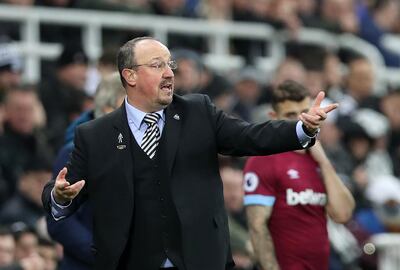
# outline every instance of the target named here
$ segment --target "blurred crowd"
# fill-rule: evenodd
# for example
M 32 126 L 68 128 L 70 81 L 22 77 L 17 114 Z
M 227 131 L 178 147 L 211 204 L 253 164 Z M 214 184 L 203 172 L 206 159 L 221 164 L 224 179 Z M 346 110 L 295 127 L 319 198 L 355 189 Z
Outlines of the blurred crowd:
M 400 232 L 400 86 L 386 85 L 382 91 L 376 91 L 377 74 L 370 60 L 352 51 L 336 50 L 296 42 L 296 35 L 302 27 L 320 28 L 329 32 L 354 34 L 376 46 L 389 67 L 400 67 L 400 55 L 385 45 L 385 34 L 400 34 L 400 1 L 394 0 L 143 0 L 0 0 L 0 4 L 94 9 L 215 20 L 248 21 L 271 25 L 278 29 L 287 29 L 292 38 L 286 43 L 286 57 L 270 75 L 254 67 L 255 58 L 265 55 L 265 46 L 257 41 L 231 39 L 231 53 L 246 58 L 246 67 L 223 74 L 211 69 L 203 62 L 202 54 L 208 51 L 207 44 L 203 38 L 180 35 L 169 35 L 168 45 L 179 66 L 175 73 L 175 88 L 177 94 L 200 93 L 209 95 L 218 108 L 250 122 L 268 121 L 272 89 L 287 79 L 294 80 L 306 86 L 314 97 L 321 89 L 326 92 L 326 103 L 337 102 L 341 105 L 338 110 L 330 114 L 318 137 L 341 178 L 356 199 L 356 208 L 352 220 L 343 228 L 331 222 L 329 228 L 332 250 L 330 269 L 377 269 L 377 254 L 367 254 L 362 250 L 374 234 L 385 232 Z M 54 270 L 63 256 L 62 246 L 51 239 L 47 232 L 45 218 L 40 199 L 43 186 L 52 176 L 56 156 L 62 147 L 71 140 L 71 130 L 67 133 L 67 128 L 84 113 L 105 105 L 96 103 L 96 88 L 103 77 L 116 71 L 115 61 L 116 47 L 136 36 L 146 34 L 137 32 L 104 32 L 104 52 L 95 64 L 90 61 L 84 51 L 79 28 L 43 24 L 40 30 L 40 41 L 63 43 L 63 51 L 55 61 L 43 61 L 41 82 L 29 84 L 23 80 L 23 58 L 8 43 L 20 39 L 16 23 L 0 21 L 0 269 Z M 242 170 L 245 158 L 232 159 L 221 156 L 221 176 L 223 180 L 225 201 L 229 216 L 232 249 L 238 269 L 253 269 L 252 251 L 243 210 Z

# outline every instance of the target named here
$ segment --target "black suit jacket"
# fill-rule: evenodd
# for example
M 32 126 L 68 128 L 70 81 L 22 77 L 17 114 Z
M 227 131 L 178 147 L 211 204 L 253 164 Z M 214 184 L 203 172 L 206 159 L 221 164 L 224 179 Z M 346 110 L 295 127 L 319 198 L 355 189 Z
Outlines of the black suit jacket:
M 163 179 L 169 178 L 172 197 L 181 223 L 183 255 L 187 270 L 218 270 L 229 269 L 229 265 L 232 261 L 229 245 L 229 236 L 226 213 L 224 207 L 222 182 L 219 174 L 218 153 L 239 156 L 264 155 L 293 150 L 302 148 L 297 138 L 295 122 L 281 121 L 271 121 L 261 124 L 254 125 L 228 116 L 213 105 L 206 95 L 187 95 L 182 97 L 175 95 L 173 101 L 166 109 L 166 121 L 162 136 L 165 136 L 165 155 L 160 157 L 159 176 Z M 76 129 L 75 146 L 68 167 L 67 179 L 72 183 L 82 179 L 86 180 L 85 187 L 73 201 L 71 208 L 77 208 L 82 200 L 89 198 L 94 210 L 94 241 L 97 251 L 95 269 L 111 270 L 116 268 L 130 233 L 134 204 L 133 160 L 130 149 L 133 142 L 127 140 L 131 137 L 124 105 L 115 111 L 99 119 L 83 124 Z M 50 213 L 50 194 L 54 184 L 54 180 L 46 185 L 43 194 L 43 204 Z M 123 136 L 122 143 L 117 142 L 120 132 Z

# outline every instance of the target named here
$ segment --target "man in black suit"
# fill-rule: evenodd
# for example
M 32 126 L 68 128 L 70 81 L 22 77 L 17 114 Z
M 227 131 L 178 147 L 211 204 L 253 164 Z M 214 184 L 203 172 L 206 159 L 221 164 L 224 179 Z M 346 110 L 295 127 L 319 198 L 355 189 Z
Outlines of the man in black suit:
M 303 114 L 298 122 L 272 121 L 257 125 L 253 125 L 230 117 L 215 108 L 206 95 L 188 95 L 181 97 L 174 94 L 174 72 L 176 66 L 167 47 L 151 37 L 141 37 L 129 41 L 121 47 L 118 56 L 118 66 L 122 82 L 127 92 L 124 104 L 117 110 L 103 117 L 79 126 L 76 131 L 73 151 L 67 168 L 62 169 L 56 179 L 48 183 L 43 192 L 43 205 L 56 220 L 65 217 L 77 209 L 82 201 L 89 199 L 94 211 L 94 251 L 96 255 L 95 270 L 125 270 L 129 269 L 154 270 L 166 268 L 184 270 L 215 270 L 232 269 L 234 264 L 230 253 L 227 217 L 224 208 L 223 194 L 217 159 L 218 153 L 229 155 L 264 155 L 304 148 L 313 144 L 313 138 L 327 113 L 338 106 L 334 104 L 320 109 L 323 92 L 319 95 L 309 113 Z

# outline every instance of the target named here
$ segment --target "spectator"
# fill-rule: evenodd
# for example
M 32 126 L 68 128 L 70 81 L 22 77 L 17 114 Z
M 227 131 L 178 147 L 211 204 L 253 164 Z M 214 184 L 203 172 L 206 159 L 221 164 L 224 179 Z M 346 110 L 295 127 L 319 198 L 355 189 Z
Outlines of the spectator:
M 379 219 L 385 227 L 386 231 L 398 233 L 400 230 L 400 181 L 398 178 L 388 175 L 381 175 L 373 182 L 368 186 L 366 190 L 366 194 L 367 198 L 371 200 L 374 206 L 375 213 L 376 213 Z
M 390 152 L 394 166 L 394 172 L 396 176 L 400 176 L 400 91 L 395 91 L 383 97 L 381 105 L 381 111 L 385 114 L 389 121 L 390 127 L 390 131 L 388 147 L 388 151 Z
M 326 90 L 329 98 L 333 100 L 340 100 L 343 94 L 343 85 L 344 81 L 342 69 L 342 64 L 338 56 L 331 52 L 327 52 L 325 60 L 323 64 L 324 66 L 323 70 L 326 83 Z
M 38 119 L 37 112 L 41 110 L 41 105 L 33 88 L 28 86 L 15 88 L 9 90 L 5 98 L 5 121 L 4 134 L 0 138 L 0 148 L 2 149 L 0 153 L 0 166 L 3 171 L 3 175 L 8 185 L 8 196 L 13 195 L 20 172 L 25 168 L 32 159 L 38 155 L 46 157 L 46 159 L 51 160 L 53 156 L 46 138 L 43 133 L 38 127 Z
M 186 13 L 185 4 L 185 0 L 156 0 L 152 2 L 153 6 L 154 14 L 161 15 L 169 16 L 186 17 L 190 15 Z
M 322 89 L 326 90 L 326 82 L 324 70 L 324 66 L 327 53 L 325 48 L 317 45 L 304 44 L 297 46 L 297 57 L 302 63 L 306 71 L 306 78 L 305 85 L 310 92 L 312 98 L 316 97 L 317 93 Z
M 231 20 L 232 18 L 232 2 L 234 1 L 228 0 L 205 0 L 207 1 L 202 1 L 201 6 L 201 12 L 202 16 L 212 21 L 222 21 Z
M 22 221 L 30 227 L 35 227 L 38 220 L 45 215 L 41 203 L 41 192 L 43 189 L 45 184 L 51 177 L 51 162 L 40 157 L 34 157 L 33 159 L 28 161 L 21 174 L 18 181 L 18 189 L 15 195 L 6 202 L 0 212 L 0 221 L 4 224 L 10 224 L 18 221 Z
M 400 67 L 400 55 L 392 52 L 384 46 L 383 42 L 385 35 L 393 31 L 395 26 L 395 23 L 399 21 L 399 13 L 400 9 L 398 0 L 376 0 L 371 2 L 369 8 L 363 12 L 358 12 L 360 29 L 359 33 L 360 37 L 376 46 L 381 53 L 387 66 L 394 67 Z
M 236 99 L 233 104 L 231 112 L 240 118 L 246 121 L 253 122 L 253 111 L 262 93 L 262 85 L 261 76 L 259 73 L 259 71 L 251 67 L 248 67 L 241 70 L 238 75 L 235 79 L 234 90 Z
M 341 105 L 339 110 L 339 114 L 343 116 L 349 116 L 354 113 L 356 109 L 363 107 L 373 108 L 371 109 L 379 110 L 379 99 L 373 95 L 373 91 L 375 80 L 375 75 L 373 67 L 369 60 L 365 58 L 356 57 L 356 58 L 350 60 L 349 65 L 349 71 L 346 79 L 345 88 L 345 94 L 336 102 L 340 102 Z
M 14 237 L 16 241 L 16 245 L 15 256 L 16 260 L 19 261 L 25 258 L 28 258 L 33 255 L 37 254 L 38 242 L 38 236 L 34 229 L 28 226 L 22 222 L 17 222 L 10 225 L 13 232 Z
M 342 32 L 354 33 L 354 34 L 358 32 L 358 21 L 357 17 L 355 13 L 354 0 L 325 0 L 321 1 L 321 5 L 320 9 L 319 16 L 304 16 L 302 17 L 305 27 L 315 27 L 319 28 L 336 33 L 344 33 Z
M 351 181 L 351 190 L 356 202 L 356 206 L 355 213 L 362 209 L 369 209 L 371 206 L 369 201 L 365 198 L 364 193 L 369 181 L 367 170 L 365 164 L 369 154 L 373 148 L 373 140 L 362 126 L 351 120 L 342 121 L 340 125 L 343 132 L 343 142 L 345 147 L 348 151 L 350 158 L 349 162 L 351 169 L 351 173 L 350 177 Z
M 38 245 L 38 253 L 43 260 L 44 262 L 44 266 L 43 270 L 55 270 L 57 269 L 58 261 L 58 257 L 56 247 L 56 243 L 51 241 L 44 238 L 39 238 Z
M 388 139 L 388 135 L 389 123 L 387 118 L 383 115 L 373 110 L 369 109 L 359 109 L 352 115 L 352 119 L 362 127 L 373 141 L 373 144 L 365 162 L 365 164 L 368 176 L 369 182 L 370 183 L 378 177 L 382 175 L 393 175 L 393 165 L 389 153 L 387 149 Z
M 9 266 L 14 263 L 15 244 L 16 246 L 15 241 L 13 236 L 11 232 L 8 228 L 4 227 L 0 227 L 0 270 L 3 267 Z
M 39 88 L 40 97 L 45 109 L 47 117 L 47 133 L 50 143 L 55 151 L 61 147 L 63 140 L 63 135 L 67 126 L 81 113 L 87 108 L 89 100 L 84 91 L 88 67 L 88 59 L 85 53 L 79 47 L 65 47 L 62 53 L 57 60 L 57 68 L 55 76 L 42 83 Z
M 0 270 L 45 270 L 43 261 L 36 252 L 32 252 L 27 256 L 16 261 L 16 253 L 18 252 L 16 246 L 16 238 L 21 241 L 20 233 L 22 234 L 22 232 L 13 232 L 7 228 L 0 228 Z M 26 226 L 23 223 L 13 224 L 12 228 L 20 230 L 26 230 Z M 29 236 L 25 239 L 25 248 L 29 250 L 31 249 L 27 247 L 30 246 L 29 241 Z M 33 239 L 32 243 L 35 241 Z M 15 235 L 12 234 L 15 233 Z
M 224 194 L 225 207 L 228 213 L 228 221 L 230 236 L 232 255 L 236 265 L 236 269 L 249 269 L 253 266 L 252 257 L 252 248 L 249 235 L 247 231 L 247 224 L 245 219 L 243 202 L 244 192 L 242 183 L 243 171 L 229 167 L 223 167 L 221 170 L 221 178 L 223 182 Z
M 9 44 L 5 43 L 0 43 L 0 98 L 4 96 L 7 90 L 20 84 L 22 77 L 22 64 L 21 60 L 15 50 L 13 50 Z
M 11 225 L 11 229 L 13 232 L 14 237 L 16 241 L 15 257 L 17 262 L 16 268 L 10 268 L 13 270 L 44 270 L 44 262 L 42 258 L 38 254 L 38 238 L 37 234 L 34 229 L 33 229 L 22 222 L 18 222 Z
M 352 174 L 353 166 L 351 157 L 343 143 L 342 138 L 343 138 L 343 134 L 337 124 L 337 117 L 332 117 L 332 113 L 324 123 L 324 127 L 319 134 L 319 138 L 322 145 L 329 159 L 337 171 L 337 172 L 348 187 L 351 187 L 350 178 Z
M 228 79 L 221 75 L 213 71 L 205 66 L 203 66 L 202 71 L 201 78 L 201 82 L 200 93 L 208 95 L 217 107 L 218 108 L 228 113 L 231 109 L 233 96 L 233 87 L 231 83 Z
M 193 13 L 186 9 L 185 0 L 155 0 L 151 2 L 151 9 L 155 15 L 168 16 L 180 17 L 191 18 L 197 18 L 198 16 L 197 12 Z M 169 47 L 173 49 L 184 48 L 189 48 L 196 51 L 201 52 L 206 51 L 206 46 L 205 41 L 203 38 L 195 36 L 190 36 L 179 34 L 168 34 L 168 41 Z
M 172 55 L 178 65 L 175 75 L 175 81 L 176 93 L 182 95 L 190 93 L 195 93 L 200 91 L 201 83 L 201 78 L 203 66 L 202 60 L 200 56 L 195 52 L 190 50 L 184 49 L 177 49 L 172 52 Z
M 281 61 L 277 68 L 276 68 L 275 72 L 271 78 L 269 78 L 269 83 L 263 91 L 261 96 L 259 99 L 259 103 L 263 104 L 264 103 L 270 103 L 272 96 L 272 92 L 276 87 L 282 83 L 287 80 L 292 80 L 299 83 L 304 84 L 306 83 L 306 71 L 304 65 L 300 61 L 293 57 L 289 56 Z M 262 116 L 265 117 L 265 114 Z

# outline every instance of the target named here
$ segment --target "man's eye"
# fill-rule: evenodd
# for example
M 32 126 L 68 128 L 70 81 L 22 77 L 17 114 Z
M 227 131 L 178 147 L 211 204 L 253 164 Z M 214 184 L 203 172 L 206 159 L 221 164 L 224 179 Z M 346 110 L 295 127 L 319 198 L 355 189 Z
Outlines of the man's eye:
M 151 65 L 153 68 L 157 68 L 158 69 L 162 68 L 163 64 L 164 63 L 159 62 L 161 63 L 154 63 Z

